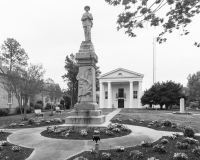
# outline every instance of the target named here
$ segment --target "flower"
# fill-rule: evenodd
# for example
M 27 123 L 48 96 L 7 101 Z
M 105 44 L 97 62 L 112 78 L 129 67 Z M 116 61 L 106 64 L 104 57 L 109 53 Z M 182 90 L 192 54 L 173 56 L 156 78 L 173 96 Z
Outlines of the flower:
M 115 150 L 119 152 L 122 152 L 126 149 L 122 146 L 117 146 L 116 145 Z
M 17 152 L 21 150 L 21 147 L 19 146 L 13 146 L 12 149 L 12 151 Z
M 94 130 L 94 134 L 99 134 L 101 132 L 98 130 Z

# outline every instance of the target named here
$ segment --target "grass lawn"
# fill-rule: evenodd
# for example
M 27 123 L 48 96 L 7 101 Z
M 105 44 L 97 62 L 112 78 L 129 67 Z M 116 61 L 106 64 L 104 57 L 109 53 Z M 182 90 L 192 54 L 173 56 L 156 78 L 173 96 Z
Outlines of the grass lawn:
M 122 109 L 121 114 L 122 115 L 117 115 L 111 120 L 114 120 L 118 118 L 122 119 L 120 120 L 135 119 L 140 120 L 140 119 L 152 121 L 156 121 L 154 120 L 160 121 L 167 120 L 167 119 L 174 123 L 177 123 L 178 125 L 185 126 L 190 126 L 192 127 L 199 132 L 200 132 L 200 115 L 199 113 L 199 112 L 192 111 L 193 114 L 195 113 L 199 114 L 199 115 L 186 115 L 170 114 L 175 111 L 165 110 L 159 110 L 161 111 L 142 109 Z

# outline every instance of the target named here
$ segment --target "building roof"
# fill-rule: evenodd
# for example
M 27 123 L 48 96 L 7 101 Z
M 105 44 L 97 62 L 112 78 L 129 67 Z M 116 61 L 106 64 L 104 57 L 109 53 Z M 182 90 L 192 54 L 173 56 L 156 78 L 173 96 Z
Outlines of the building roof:
M 118 78 L 119 76 L 122 77 L 134 77 L 143 78 L 144 76 L 145 75 L 135 72 L 122 68 L 118 68 L 118 69 L 113 70 L 104 74 L 100 75 L 99 79 L 109 78 L 113 77 L 111 78 L 116 78 L 114 77 Z

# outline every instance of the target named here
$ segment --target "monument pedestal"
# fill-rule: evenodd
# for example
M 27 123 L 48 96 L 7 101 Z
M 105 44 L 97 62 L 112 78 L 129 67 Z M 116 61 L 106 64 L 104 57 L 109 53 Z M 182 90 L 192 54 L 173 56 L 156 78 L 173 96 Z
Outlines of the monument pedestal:
M 91 41 L 83 41 L 81 44 L 80 49 L 78 53 L 76 53 L 76 59 L 78 62 L 79 68 L 79 72 L 77 76 L 78 82 L 78 101 L 76 105 L 75 103 L 74 109 L 70 114 L 70 116 L 66 118 L 65 123 L 70 124 L 100 124 L 105 122 L 105 115 L 102 115 L 102 111 L 98 110 L 99 106 L 96 102 L 96 63 L 98 62 L 98 58 L 96 54 L 95 55 L 94 47 Z

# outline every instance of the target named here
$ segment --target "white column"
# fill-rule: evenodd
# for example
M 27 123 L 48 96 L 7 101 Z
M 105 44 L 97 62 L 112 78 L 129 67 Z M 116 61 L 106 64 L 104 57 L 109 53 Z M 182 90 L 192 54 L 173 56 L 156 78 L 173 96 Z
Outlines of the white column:
M 105 108 L 104 105 L 104 98 L 105 100 L 104 93 L 104 86 L 102 82 L 100 82 L 100 93 L 99 98 L 100 108 Z
M 107 108 L 112 108 L 112 91 L 111 82 L 108 82 L 108 104 Z
M 133 81 L 130 81 L 130 103 L 129 108 L 133 108 Z
M 138 100 L 138 108 L 141 108 L 141 103 L 140 99 L 142 95 L 142 81 L 138 81 L 138 98 L 137 96 Z
M 184 99 L 185 98 L 181 98 L 180 101 L 180 113 L 184 113 L 185 112 Z

